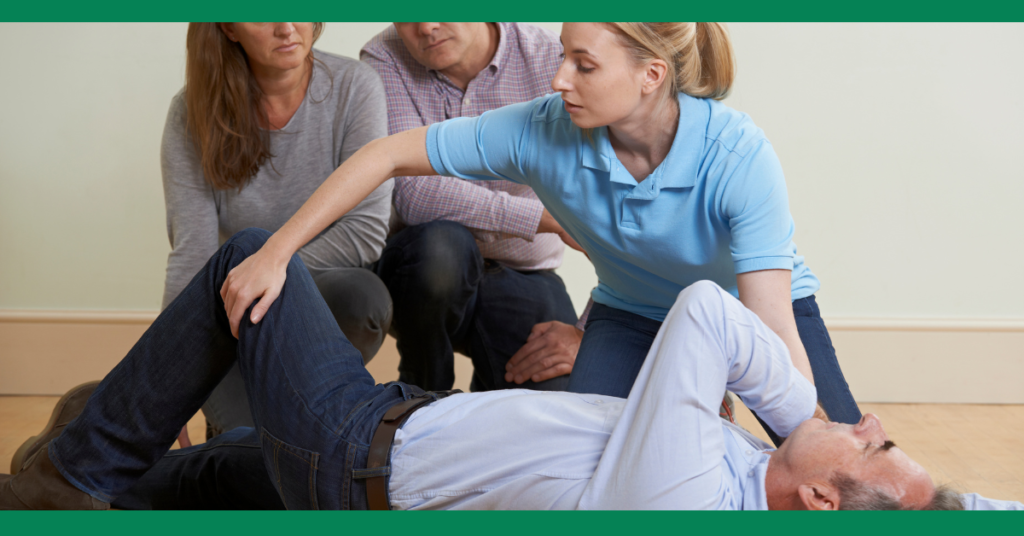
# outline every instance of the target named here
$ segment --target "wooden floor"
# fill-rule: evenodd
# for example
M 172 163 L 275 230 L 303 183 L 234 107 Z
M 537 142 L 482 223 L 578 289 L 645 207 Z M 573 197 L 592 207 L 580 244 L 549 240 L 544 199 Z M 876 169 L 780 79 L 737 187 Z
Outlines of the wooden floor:
M 989 498 L 1024 501 L 1024 405 L 861 404 L 861 410 L 878 415 L 892 440 L 927 469 L 937 483 L 951 482 L 961 491 L 977 492 Z M 6 472 L 12 455 L 25 438 L 37 434 L 46 423 L 57 397 L 8 397 L 0 397 L 0 472 Z M 741 407 L 737 410 L 739 423 L 767 441 L 763 431 L 746 409 Z M 189 422 L 190 437 L 201 440 L 205 433 L 205 423 L 200 415 Z

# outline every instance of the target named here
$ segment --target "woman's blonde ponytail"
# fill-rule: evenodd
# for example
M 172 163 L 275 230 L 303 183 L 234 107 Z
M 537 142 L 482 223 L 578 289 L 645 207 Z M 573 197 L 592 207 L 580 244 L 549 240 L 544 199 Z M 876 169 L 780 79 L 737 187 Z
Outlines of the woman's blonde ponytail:
M 735 69 L 730 39 L 724 26 L 719 23 L 610 23 L 624 39 L 624 43 L 640 64 L 655 58 L 665 61 L 673 70 L 671 89 L 675 92 L 682 92 L 694 97 L 720 99 L 728 95 L 734 78 Z

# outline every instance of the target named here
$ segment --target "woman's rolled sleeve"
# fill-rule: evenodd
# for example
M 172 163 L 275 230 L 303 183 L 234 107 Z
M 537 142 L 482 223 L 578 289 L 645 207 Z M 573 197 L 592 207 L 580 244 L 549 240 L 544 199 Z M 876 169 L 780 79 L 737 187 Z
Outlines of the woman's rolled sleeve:
M 522 166 L 524 149 L 528 143 L 531 118 L 537 101 L 508 106 L 485 113 L 478 117 L 453 119 L 431 125 L 427 134 L 427 150 L 430 163 L 437 174 L 472 180 L 489 180 L 502 179 L 528 185 L 528 178 Z
M 793 243 L 794 225 L 788 204 L 788 195 L 780 163 L 768 141 L 763 141 L 743 156 L 733 153 L 732 158 L 739 161 L 723 166 L 731 172 L 727 181 L 722 202 L 722 209 L 731 230 L 730 248 L 736 274 L 771 269 L 793 270 L 795 253 Z

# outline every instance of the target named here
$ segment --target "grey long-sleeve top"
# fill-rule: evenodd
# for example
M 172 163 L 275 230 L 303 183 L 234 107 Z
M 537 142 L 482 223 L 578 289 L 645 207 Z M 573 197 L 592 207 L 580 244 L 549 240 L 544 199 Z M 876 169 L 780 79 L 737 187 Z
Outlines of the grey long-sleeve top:
M 168 259 L 163 302 L 164 308 L 175 298 L 224 241 L 245 228 L 258 227 L 274 232 L 282 226 L 337 167 L 365 144 L 388 133 L 384 90 L 377 74 L 368 66 L 356 60 L 314 50 L 317 61 L 307 94 L 295 114 L 283 129 L 270 132 L 271 157 L 241 190 L 214 190 L 204 176 L 199 156 L 186 128 L 186 108 L 183 89 L 173 98 L 163 134 L 161 157 L 168 233 L 172 249 Z M 392 185 L 390 179 L 349 212 L 304 246 L 298 253 L 313 274 L 335 267 L 364 266 L 377 260 L 385 242 L 390 214 Z

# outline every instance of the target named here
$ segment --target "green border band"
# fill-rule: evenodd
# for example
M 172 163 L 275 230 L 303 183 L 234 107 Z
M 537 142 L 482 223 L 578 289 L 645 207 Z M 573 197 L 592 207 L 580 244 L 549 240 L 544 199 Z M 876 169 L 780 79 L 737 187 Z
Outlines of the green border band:
M 511 20 L 544 22 L 612 20 L 641 21 L 690 20 L 740 22 L 1024 22 L 1024 3 L 1020 0 L 979 0 L 970 2 L 943 0 L 862 0 L 858 1 L 788 0 L 778 1 L 746 0 L 690 2 L 679 0 L 648 0 L 633 2 L 601 0 L 552 2 L 548 0 L 480 1 L 455 0 L 443 1 L 406 0 L 372 1 L 309 0 L 296 2 L 261 0 L 179 0 L 172 2 L 148 2 L 117 0 L 90 2 L 63 0 L 28 2 L 12 0 L 0 12 L 0 22 L 171 22 L 241 20 L 309 20 L 359 22 L 427 20 L 440 16 L 449 21 Z

